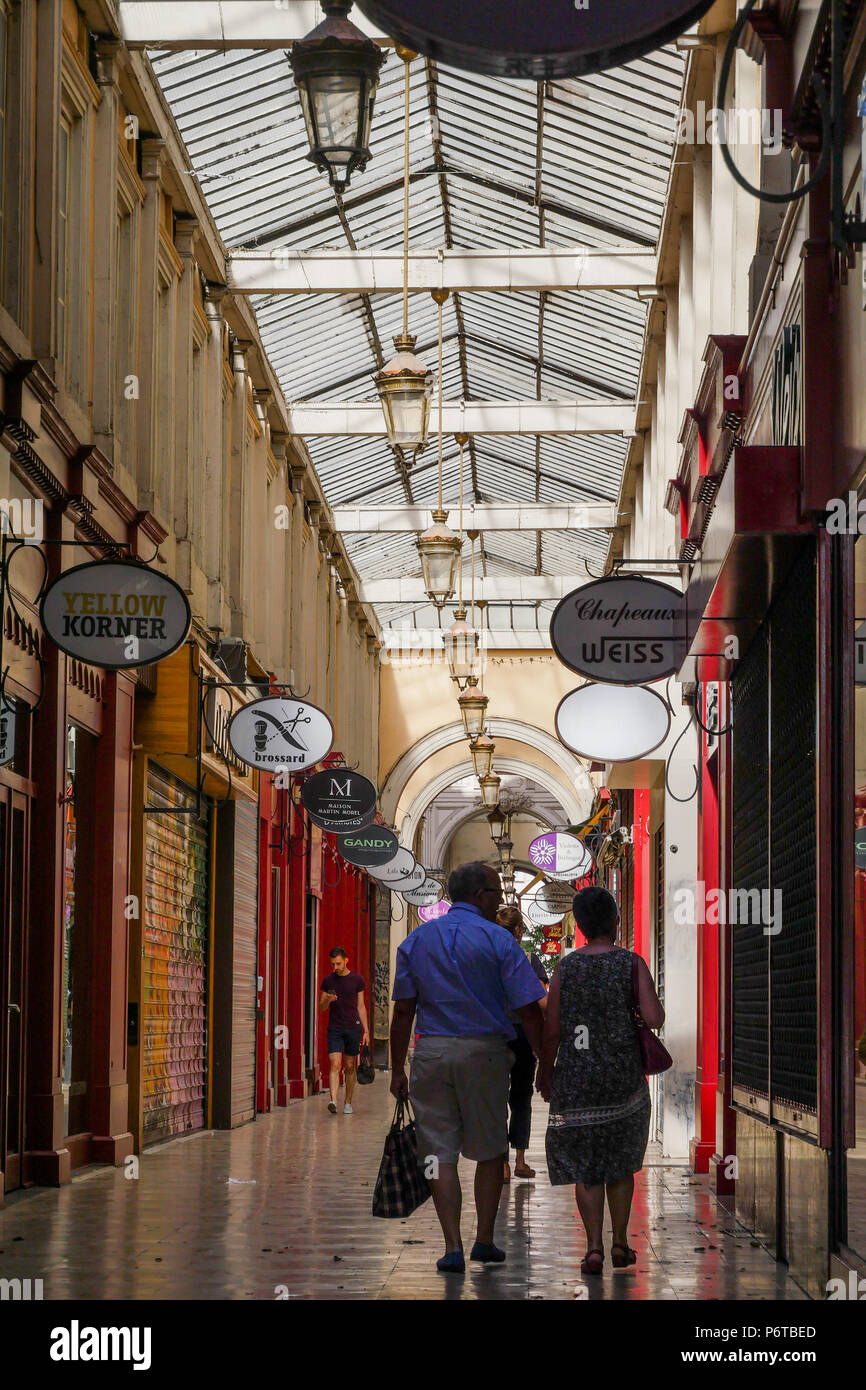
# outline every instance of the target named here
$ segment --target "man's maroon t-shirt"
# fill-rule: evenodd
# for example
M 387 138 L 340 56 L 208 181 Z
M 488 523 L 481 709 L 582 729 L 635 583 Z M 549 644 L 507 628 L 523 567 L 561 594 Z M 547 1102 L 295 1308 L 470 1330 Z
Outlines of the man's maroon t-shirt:
M 333 972 L 326 977 L 322 983 L 322 990 L 326 993 L 334 993 L 338 998 L 330 1004 L 328 1026 L 332 1028 L 350 1028 L 358 1025 L 360 1021 L 357 1006 L 358 994 L 366 989 L 365 980 L 357 973 L 349 971 L 345 976 L 340 976 Z

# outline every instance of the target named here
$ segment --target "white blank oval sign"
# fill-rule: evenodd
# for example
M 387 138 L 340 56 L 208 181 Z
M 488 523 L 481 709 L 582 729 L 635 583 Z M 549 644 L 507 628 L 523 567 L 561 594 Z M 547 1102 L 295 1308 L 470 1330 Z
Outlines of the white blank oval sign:
M 588 759 L 603 762 L 621 762 L 641 758 L 656 748 L 666 739 L 670 726 L 670 712 L 664 700 L 653 691 L 643 686 L 615 686 L 590 683 L 564 697 L 556 711 L 555 726 L 560 741 L 571 750 Z

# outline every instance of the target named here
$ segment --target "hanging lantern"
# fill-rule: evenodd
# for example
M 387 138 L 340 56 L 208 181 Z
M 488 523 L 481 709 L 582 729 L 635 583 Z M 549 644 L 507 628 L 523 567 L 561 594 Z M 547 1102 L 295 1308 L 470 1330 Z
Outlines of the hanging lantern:
M 501 808 L 498 804 L 488 815 L 487 819 L 490 826 L 491 837 L 494 843 L 498 846 L 501 840 L 506 833 L 505 826 L 505 815 Z
M 513 846 L 513 842 L 510 838 L 504 837 L 499 840 L 498 845 L 501 861 L 503 865 L 508 865 L 513 863 L 512 856 Z
M 470 739 L 475 737 L 482 732 L 489 698 L 481 692 L 472 683 L 471 678 L 468 687 L 458 698 L 458 703 L 465 732 Z
M 493 754 L 495 749 L 495 743 L 486 733 L 482 733 L 470 743 L 470 751 L 476 776 L 481 780 L 491 774 Z M 485 803 L 495 807 L 497 802 Z
M 454 594 L 457 568 L 462 547 L 461 539 L 446 525 L 447 512 L 437 509 L 433 511 L 433 525 L 421 534 L 417 542 L 417 547 L 421 557 L 424 585 L 427 595 L 437 608 L 441 608 Z
M 404 332 L 393 339 L 397 353 L 373 378 L 383 408 L 388 443 L 399 452 L 405 463 L 407 456 L 410 462 L 427 444 L 434 375 L 413 352 L 417 338 Z
M 303 39 L 295 42 L 290 49 L 290 61 L 300 97 L 310 150 L 308 156 L 319 170 L 326 172 L 336 192 L 344 192 L 354 171 L 365 167 L 370 156 L 369 139 L 378 75 L 386 54 L 347 19 L 352 0 L 321 0 L 326 19 Z
M 451 678 L 462 692 L 475 676 L 480 642 L 478 632 L 466 623 L 467 610 L 462 606 L 455 609 L 455 621 L 443 636 L 443 642 L 449 666 Z
M 498 803 L 501 778 L 495 774 L 487 774 L 479 778 L 482 801 L 485 806 L 492 808 Z

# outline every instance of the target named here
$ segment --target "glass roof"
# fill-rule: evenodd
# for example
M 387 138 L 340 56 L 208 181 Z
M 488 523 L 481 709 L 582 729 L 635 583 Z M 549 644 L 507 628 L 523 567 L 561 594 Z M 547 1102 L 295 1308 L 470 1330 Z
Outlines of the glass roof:
M 656 248 L 671 166 L 685 58 L 669 47 L 622 67 L 582 79 L 538 84 L 476 76 L 417 59 L 411 65 L 410 245 L 413 249 Z M 311 164 L 298 96 L 285 51 L 150 52 L 150 60 L 186 145 L 192 169 L 228 248 L 399 249 L 402 245 L 404 65 L 390 49 L 382 69 L 371 135 L 372 158 L 341 199 Z M 452 293 L 443 313 L 445 400 L 578 400 L 630 402 L 638 389 L 647 307 L 634 290 Z M 402 324 L 400 294 L 254 296 L 263 341 L 287 401 L 376 401 L 373 374 L 392 354 L 391 340 Z M 615 435 L 479 436 L 465 450 L 465 496 L 482 503 L 617 501 L 628 439 Z M 427 448 L 407 475 L 383 438 L 313 437 L 305 442 L 330 504 L 365 502 L 378 506 L 433 502 L 437 487 L 437 440 L 432 432 Z M 608 549 L 607 532 L 485 533 L 481 573 L 582 575 L 584 559 L 597 574 Z M 421 574 L 414 534 L 356 534 L 344 538 L 361 580 Z M 425 364 L 437 366 L 437 308 L 428 293 L 410 295 L 409 326 Z M 425 603 L 380 606 L 379 619 L 439 626 L 434 608 Z M 458 452 L 451 436 L 443 441 L 445 503 L 458 505 Z M 468 583 L 469 544 L 463 551 Z

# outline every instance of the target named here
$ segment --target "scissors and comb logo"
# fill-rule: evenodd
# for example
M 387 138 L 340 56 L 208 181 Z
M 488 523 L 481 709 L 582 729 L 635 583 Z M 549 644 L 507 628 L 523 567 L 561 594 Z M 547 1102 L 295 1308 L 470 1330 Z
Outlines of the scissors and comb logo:
M 293 748 L 305 752 L 310 750 L 297 731 L 299 723 L 308 725 L 312 722 L 310 716 L 304 717 L 303 706 L 300 706 L 293 718 L 281 720 L 267 712 L 260 710 L 254 724 L 254 742 L 257 753 L 266 751 L 269 742 L 278 735 Z M 268 734 L 269 727 L 277 732 Z

